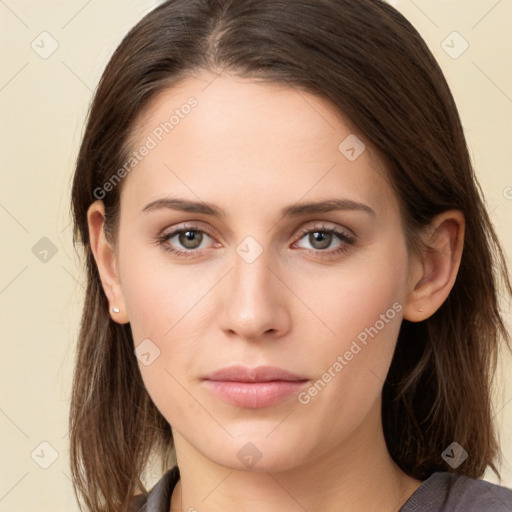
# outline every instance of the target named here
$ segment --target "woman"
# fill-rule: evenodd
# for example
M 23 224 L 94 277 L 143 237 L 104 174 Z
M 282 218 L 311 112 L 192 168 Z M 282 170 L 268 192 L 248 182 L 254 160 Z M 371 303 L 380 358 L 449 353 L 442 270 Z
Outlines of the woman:
M 510 343 L 498 305 L 499 289 L 512 294 L 504 258 L 476 183 L 457 110 L 444 76 L 418 33 L 396 10 L 379 0 L 170 0 L 149 13 L 123 40 L 104 72 L 92 104 L 77 163 L 72 194 L 76 241 L 84 245 L 88 282 L 78 349 L 70 418 L 71 462 L 76 493 L 89 511 L 315 511 L 512 510 L 512 489 L 479 480 L 488 466 L 499 476 L 500 453 L 492 418 L 490 391 L 499 344 Z M 144 483 L 156 457 L 164 473 L 149 493 Z

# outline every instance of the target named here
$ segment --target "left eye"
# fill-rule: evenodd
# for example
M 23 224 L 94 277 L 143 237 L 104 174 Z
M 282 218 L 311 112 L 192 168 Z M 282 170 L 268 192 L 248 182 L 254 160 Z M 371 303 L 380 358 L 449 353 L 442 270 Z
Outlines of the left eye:
M 299 242 L 296 242 L 297 245 L 313 256 L 317 256 L 326 258 L 335 256 L 339 256 L 346 251 L 348 251 L 351 245 L 356 241 L 356 237 L 342 231 L 321 225 L 301 231 L 299 241 L 306 240 L 314 248 L 312 249 L 299 245 Z M 337 238 L 339 244 L 332 249 L 326 250 Z
M 337 237 L 339 241 L 342 237 L 345 238 L 341 241 L 345 241 L 346 237 L 342 234 L 337 232 L 334 230 L 318 230 L 308 231 L 300 240 L 306 239 L 313 247 L 313 249 L 319 250 L 323 250 L 328 248 Z

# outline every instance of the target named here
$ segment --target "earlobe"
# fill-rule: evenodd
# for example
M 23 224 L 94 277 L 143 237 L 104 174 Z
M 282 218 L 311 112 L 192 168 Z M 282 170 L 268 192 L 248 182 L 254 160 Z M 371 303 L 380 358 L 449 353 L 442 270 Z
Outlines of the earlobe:
M 106 237 L 104 228 L 105 214 L 104 203 L 100 200 L 96 200 L 88 209 L 87 216 L 90 246 L 98 269 L 103 289 L 109 303 L 109 310 L 112 320 L 120 324 L 124 324 L 129 322 L 128 316 L 126 310 L 117 268 L 117 262 L 115 250 Z
M 408 299 L 404 308 L 404 318 L 413 322 L 422 321 L 434 314 L 441 306 L 448 296 L 454 284 L 461 261 L 463 248 L 465 223 L 463 214 L 458 210 L 450 210 L 435 217 L 429 227 L 424 238 L 426 246 L 421 255 L 414 263 L 415 268 L 411 274 Z

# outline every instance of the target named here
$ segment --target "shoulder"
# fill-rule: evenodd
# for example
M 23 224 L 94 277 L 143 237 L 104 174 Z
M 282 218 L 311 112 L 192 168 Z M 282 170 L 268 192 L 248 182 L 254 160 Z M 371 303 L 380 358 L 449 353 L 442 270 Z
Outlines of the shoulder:
M 435 472 L 426 480 L 422 484 L 402 507 L 399 512 L 453 512 L 457 511 L 472 512 L 512 512 L 512 489 L 482 480 L 469 478 L 463 475 L 447 472 Z
M 127 512 L 168 512 L 169 510 L 172 492 L 180 477 L 178 467 L 174 466 L 165 473 L 152 488 L 148 494 L 142 494 L 133 497 L 131 501 Z

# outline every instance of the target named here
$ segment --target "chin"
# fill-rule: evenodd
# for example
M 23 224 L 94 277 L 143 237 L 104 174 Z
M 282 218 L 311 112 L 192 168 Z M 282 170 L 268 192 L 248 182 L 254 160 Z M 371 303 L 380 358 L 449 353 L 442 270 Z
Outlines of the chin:
M 215 463 L 236 471 L 244 471 L 256 473 L 261 472 L 276 472 L 285 471 L 304 463 L 304 451 L 299 441 L 294 444 L 290 438 L 286 444 L 278 435 L 273 438 L 273 434 L 268 438 L 268 430 L 262 433 L 235 437 L 224 443 L 212 443 L 205 447 L 203 454 Z M 212 446 L 217 446 L 218 450 L 212 450 Z

